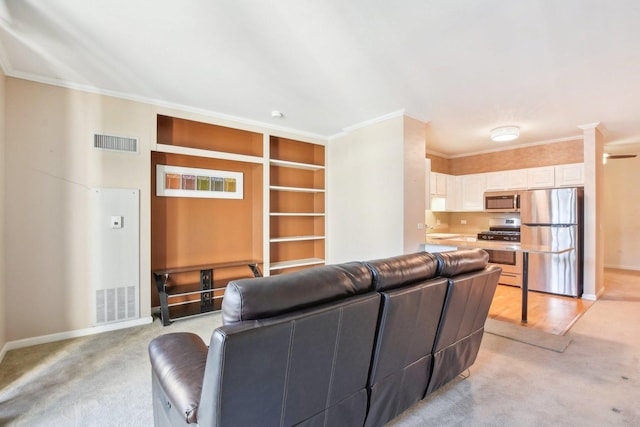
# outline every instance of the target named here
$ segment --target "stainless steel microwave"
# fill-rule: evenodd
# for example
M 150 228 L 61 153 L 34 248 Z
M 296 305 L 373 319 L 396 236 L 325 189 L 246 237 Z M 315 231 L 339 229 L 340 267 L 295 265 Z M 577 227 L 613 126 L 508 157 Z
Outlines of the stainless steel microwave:
M 519 212 L 520 208 L 520 199 L 518 191 L 501 191 L 497 192 L 484 192 L 484 210 L 490 212 Z

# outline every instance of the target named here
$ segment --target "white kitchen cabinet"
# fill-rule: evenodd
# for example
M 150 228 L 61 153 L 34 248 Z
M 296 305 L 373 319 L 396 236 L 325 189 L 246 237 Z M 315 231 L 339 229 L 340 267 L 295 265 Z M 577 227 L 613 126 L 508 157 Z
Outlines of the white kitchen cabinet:
M 491 172 L 485 173 L 485 191 L 501 191 L 507 189 L 507 171 L 501 171 L 497 172 Z
M 448 175 L 446 176 L 447 186 L 446 204 L 445 209 L 447 211 L 457 211 L 461 210 L 461 176 Z
M 516 170 L 512 170 L 506 171 L 506 189 L 511 190 L 526 189 L 528 185 L 528 169 L 520 169 Z
M 431 195 L 438 196 L 446 196 L 447 192 L 447 183 L 446 179 L 447 175 L 442 173 L 434 172 L 430 172 L 430 183 Z
M 528 169 L 520 169 L 516 170 L 511 170 L 485 173 L 485 191 L 498 191 L 522 189 L 526 189 L 528 185 L 527 178 Z
M 430 198 L 432 210 L 452 212 L 461 211 L 484 211 L 484 192 L 489 191 L 519 190 L 528 189 L 584 185 L 584 163 L 578 163 L 553 166 L 530 168 L 463 175 L 457 176 L 432 172 L 428 184 L 431 188 Z
M 483 211 L 484 205 L 484 195 L 486 174 L 481 173 L 479 174 L 460 175 L 461 197 L 460 196 L 461 202 L 460 209 L 464 211 Z
M 555 187 L 570 186 L 580 186 L 584 185 L 584 163 L 577 163 L 575 164 L 571 164 L 561 165 L 555 166 Z
M 555 167 L 551 166 L 549 167 L 545 167 L 531 168 L 527 169 L 527 188 L 549 188 L 555 186 Z

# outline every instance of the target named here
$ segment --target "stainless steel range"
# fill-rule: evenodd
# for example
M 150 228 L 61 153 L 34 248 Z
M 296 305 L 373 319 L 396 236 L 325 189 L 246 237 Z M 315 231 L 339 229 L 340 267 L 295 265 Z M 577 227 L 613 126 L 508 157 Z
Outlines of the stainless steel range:
M 521 223 L 519 218 L 491 218 L 489 223 L 490 227 L 489 230 L 478 233 L 477 238 L 480 240 L 488 240 L 503 241 L 520 242 L 520 225 Z
M 484 249 L 490 254 L 489 262 L 500 266 L 503 270 L 498 283 L 520 287 L 522 284 L 522 254 L 518 252 L 497 250 L 493 249 Z M 520 218 L 491 218 L 489 223 L 490 227 L 488 231 L 484 231 L 477 234 L 477 240 L 503 242 L 520 242 Z
M 520 242 L 520 231 L 502 230 L 493 230 L 484 232 L 478 233 L 477 239 L 482 240 L 486 240 L 507 241 Z

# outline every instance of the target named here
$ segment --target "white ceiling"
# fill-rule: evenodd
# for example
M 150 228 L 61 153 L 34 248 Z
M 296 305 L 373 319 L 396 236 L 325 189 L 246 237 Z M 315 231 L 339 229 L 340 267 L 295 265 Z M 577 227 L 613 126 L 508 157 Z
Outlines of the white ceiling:
M 86 89 L 228 117 L 232 117 L 323 137 L 333 136 L 354 125 L 401 111 L 428 124 L 428 151 L 455 156 L 517 145 L 569 139 L 583 133 L 577 126 L 600 121 L 613 153 L 640 149 L 640 0 L 408 0 L 390 1 L 360 0 L 54 0 L 0 0 L 0 62 L 7 75 Z M 492 127 L 514 123 L 521 127 L 521 137 L 514 143 L 497 145 L 487 138 Z M 271 110 L 281 110 L 285 116 L 281 119 L 271 118 Z

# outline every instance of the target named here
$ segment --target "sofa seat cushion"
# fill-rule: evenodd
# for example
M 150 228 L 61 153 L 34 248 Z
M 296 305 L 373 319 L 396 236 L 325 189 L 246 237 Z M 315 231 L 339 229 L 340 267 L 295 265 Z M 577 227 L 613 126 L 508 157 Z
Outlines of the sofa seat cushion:
M 362 263 L 356 262 L 316 267 L 295 272 L 260 278 L 242 279 L 229 282 L 225 290 L 222 306 L 223 324 L 228 325 L 250 320 L 258 320 L 281 315 L 316 305 L 338 300 L 367 292 L 372 290 L 372 280 L 371 271 Z

